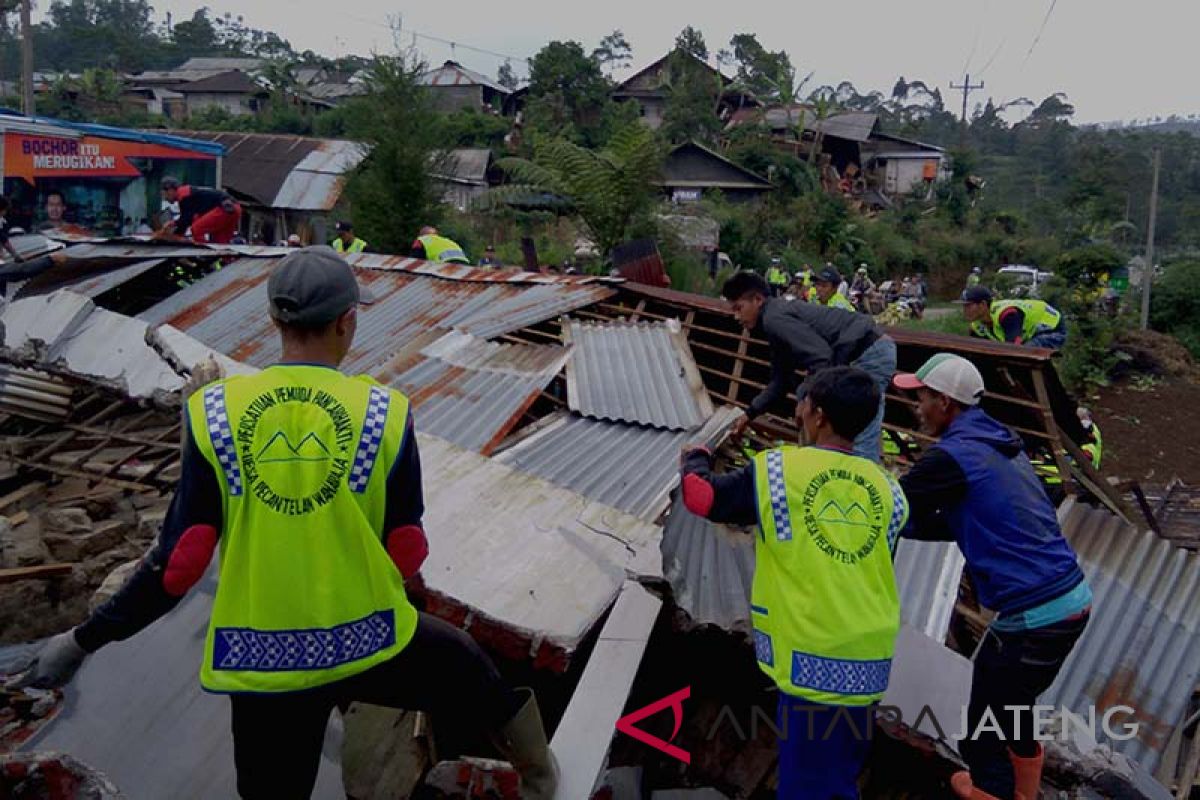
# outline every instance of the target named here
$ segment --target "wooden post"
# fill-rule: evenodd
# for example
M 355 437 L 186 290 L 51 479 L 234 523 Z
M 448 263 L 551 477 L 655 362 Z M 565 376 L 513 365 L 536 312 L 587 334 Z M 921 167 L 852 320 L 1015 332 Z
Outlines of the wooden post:
M 20 16 L 21 38 L 23 113 L 27 116 L 32 116 L 35 112 L 33 76 L 33 50 L 31 16 L 31 0 L 21 0 Z

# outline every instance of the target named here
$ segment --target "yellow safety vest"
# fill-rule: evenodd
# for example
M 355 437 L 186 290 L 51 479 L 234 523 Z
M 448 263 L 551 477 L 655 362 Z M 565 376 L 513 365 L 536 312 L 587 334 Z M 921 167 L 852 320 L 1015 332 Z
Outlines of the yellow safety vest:
M 1082 451 L 1088 455 L 1092 463 L 1093 468 L 1100 469 L 1102 461 L 1103 447 L 1102 434 L 1097 424 L 1093 421 L 1091 428 L 1087 429 L 1089 433 L 1093 434 L 1093 438 L 1081 447 Z
M 788 282 L 788 276 L 786 272 L 776 267 L 769 267 L 767 274 L 767 281 L 769 285 L 776 286 L 785 286 Z
M 461 247 L 451 239 L 437 235 L 429 234 L 418 237 L 418 241 L 422 244 L 427 260 L 440 262 L 468 264 L 470 263 Z
M 350 378 L 323 366 L 277 365 L 256 374 L 218 381 L 193 394 L 188 402 L 189 422 L 199 450 L 220 478 L 223 504 L 219 581 L 207 635 L 200 680 L 207 690 L 219 692 L 286 692 L 316 687 L 357 674 L 398 654 L 413 637 L 418 615 L 406 596 L 402 577 L 382 542 L 388 476 L 404 442 L 408 398 L 365 377 Z
M 843 309 L 852 312 L 857 311 L 846 297 L 839 292 L 835 292 L 830 298 L 828 302 L 822 303 L 821 304 L 818 297 L 818 303 L 827 307 Z
M 1004 332 L 1000 322 L 1000 315 L 1005 309 L 1016 307 L 1024 313 L 1021 340 L 1026 341 L 1038 332 L 1057 329 L 1062 320 L 1062 313 L 1044 301 L 1031 299 L 998 300 L 991 304 L 991 328 L 981 322 L 971 323 L 971 330 L 978 336 L 1002 342 L 1006 341 Z
M 368 245 L 366 241 L 356 237 L 351 244 L 347 247 L 339 236 L 331 244 L 334 250 L 340 253 L 347 253 L 354 254 L 363 252 Z
M 859 706 L 879 701 L 887 687 L 901 612 L 891 559 L 895 541 L 908 516 L 908 505 L 898 484 L 879 466 L 864 458 L 821 448 L 787 446 L 757 454 L 754 460 L 761 532 L 756 542 L 756 567 L 751 594 L 756 656 L 760 667 L 786 693 L 824 704 Z

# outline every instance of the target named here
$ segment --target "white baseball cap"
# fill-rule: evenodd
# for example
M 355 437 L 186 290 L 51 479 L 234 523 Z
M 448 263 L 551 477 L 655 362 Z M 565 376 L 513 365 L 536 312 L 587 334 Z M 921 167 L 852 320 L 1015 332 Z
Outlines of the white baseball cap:
M 984 395 L 985 387 L 983 379 L 979 371 L 969 360 L 951 353 L 938 353 L 930 358 L 916 373 L 901 373 L 896 375 L 892 382 L 899 388 L 912 390 L 924 387 L 946 395 L 959 402 L 971 406 L 978 405 Z

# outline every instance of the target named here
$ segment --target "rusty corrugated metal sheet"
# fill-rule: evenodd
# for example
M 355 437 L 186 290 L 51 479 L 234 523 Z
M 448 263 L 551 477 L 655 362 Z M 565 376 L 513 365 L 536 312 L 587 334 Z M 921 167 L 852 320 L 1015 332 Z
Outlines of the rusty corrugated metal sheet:
M 412 403 L 415 425 L 423 432 L 439 436 L 461 447 L 488 455 L 516 425 L 524 413 L 563 366 L 569 350 L 555 345 L 503 344 L 488 342 L 470 335 L 455 332 L 444 335 L 420 351 L 421 360 L 388 383 L 407 394 Z
M 600 324 L 569 320 L 564 329 L 563 340 L 575 346 L 566 373 L 568 402 L 571 408 L 589 417 L 638 423 L 675 430 L 686 430 L 701 424 L 713 413 L 713 407 L 678 321 L 672 320 L 662 323 L 615 322 Z
M 1136 738 L 1104 742 L 1153 772 L 1162 758 L 1175 728 L 1183 721 L 1200 674 L 1200 556 L 1146 531 L 1136 531 L 1108 512 L 1069 500 L 1059 509 L 1059 519 L 1091 585 L 1094 596 L 1092 619 L 1052 687 L 1038 701 L 1046 705 L 1065 706 L 1086 719 L 1089 708 L 1095 707 L 1098 720 L 1110 708 L 1122 705 L 1134 708 L 1134 719 L 1118 716 L 1114 723 L 1135 722 L 1140 726 Z
M 547 319 L 611 296 L 612 290 L 600 285 L 490 283 L 429 277 L 397 271 L 361 270 L 358 278 L 375 293 L 377 301 L 360 309 L 357 336 L 343 368 L 350 373 L 368 373 L 387 383 L 412 365 L 411 353 L 414 342 L 423 347 L 432 340 L 419 338 L 435 329 L 444 333 L 455 328 L 485 339 Z M 276 260 L 246 257 L 192 285 L 140 315 L 153 324 L 169 323 L 217 351 L 258 368 L 276 362 L 281 355 L 278 337 L 267 314 L 266 281 Z

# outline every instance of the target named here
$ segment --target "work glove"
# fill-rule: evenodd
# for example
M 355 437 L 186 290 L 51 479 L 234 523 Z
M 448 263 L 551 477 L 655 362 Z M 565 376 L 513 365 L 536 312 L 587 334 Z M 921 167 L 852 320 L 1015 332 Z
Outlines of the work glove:
M 73 629 L 57 635 L 48 640 L 29 669 L 12 684 L 12 688 L 24 688 L 53 689 L 60 688 L 70 682 L 88 654 L 77 642 Z

